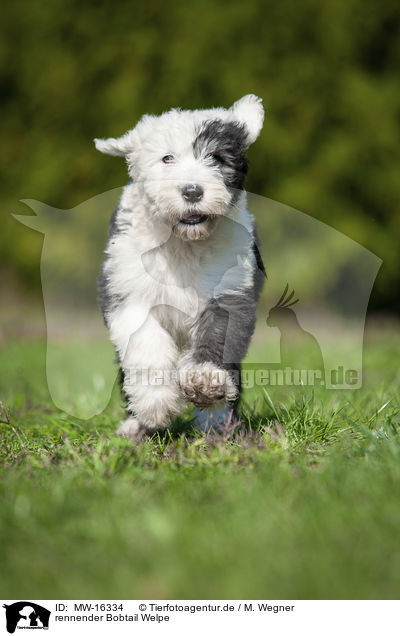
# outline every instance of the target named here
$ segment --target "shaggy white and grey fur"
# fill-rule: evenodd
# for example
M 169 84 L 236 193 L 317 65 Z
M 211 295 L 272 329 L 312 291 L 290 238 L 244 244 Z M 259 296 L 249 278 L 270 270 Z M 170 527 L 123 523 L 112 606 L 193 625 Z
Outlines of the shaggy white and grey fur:
M 125 188 L 112 220 L 99 283 L 100 304 L 122 369 L 123 390 L 127 398 L 128 416 L 117 432 L 132 438 L 140 432 L 167 427 L 188 400 L 203 409 L 224 403 L 235 410 L 240 392 L 240 363 L 246 352 L 254 328 L 256 303 L 264 280 L 264 272 L 257 246 L 253 219 L 247 208 L 244 181 L 247 170 L 246 148 L 258 137 L 263 124 L 264 114 L 261 99 L 249 94 L 227 108 L 187 111 L 174 109 L 159 116 L 145 115 L 134 128 L 119 138 L 95 139 L 96 148 L 102 152 L 126 158 L 131 180 Z

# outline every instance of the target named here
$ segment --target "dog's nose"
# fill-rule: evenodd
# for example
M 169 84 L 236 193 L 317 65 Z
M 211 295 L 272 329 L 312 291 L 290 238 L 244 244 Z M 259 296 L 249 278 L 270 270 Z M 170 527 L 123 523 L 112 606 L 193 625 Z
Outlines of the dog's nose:
M 188 184 L 181 188 L 182 195 L 185 200 L 191 203 L 199 202 L 203 196 L 204 192 L 203 188 L 199 185 L 195 184 Z

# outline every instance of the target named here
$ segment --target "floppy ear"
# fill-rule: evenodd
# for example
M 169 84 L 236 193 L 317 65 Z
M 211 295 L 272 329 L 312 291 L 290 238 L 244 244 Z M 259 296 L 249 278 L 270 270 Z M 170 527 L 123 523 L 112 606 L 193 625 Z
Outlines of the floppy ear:
M 123 157 L 133 150 L 133 129 L 124 135 L 118 138 L 98 139 L 94 139 L 95 147 L 101 152 L 114 156 L 119 156 Z
M 248 94 L 237 101 L 233 104 L 230 110 L 232 111 L 236 119 L 246 127 L 248 134 L 247 140 L 249 144 L 253 143 L 259 135 L 263 125 L 264 117 L 264 109 L 262 103 L 262 99 L 253 94 Z

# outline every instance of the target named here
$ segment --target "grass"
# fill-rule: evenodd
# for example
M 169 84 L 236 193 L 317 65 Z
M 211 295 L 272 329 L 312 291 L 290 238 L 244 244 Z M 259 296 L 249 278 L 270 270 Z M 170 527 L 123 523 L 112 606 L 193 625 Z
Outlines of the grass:
M 86 422 L 70 417 L 53 407 L 45 381 L 43 343 L 8 344 L 1 350 L 0 395 L 3 406 L 0 427 L 0 597 L 5 598 L 295 598 L 397 598 L 400 590 L 400 435 L 397 361 L 400 347 L 397 334 L 373 333 L 366 347 L 364 388 L 356 392 L 306 391 L 280 393 L 258 389 L 245 391 L 243 403 L 244 429 L 228 426 L 218 434 L 195 432 L 187 415 L 178 420 L 171 431 L 135 445 L 112 434 L 123 413 L 117 389 L 106 411 Z

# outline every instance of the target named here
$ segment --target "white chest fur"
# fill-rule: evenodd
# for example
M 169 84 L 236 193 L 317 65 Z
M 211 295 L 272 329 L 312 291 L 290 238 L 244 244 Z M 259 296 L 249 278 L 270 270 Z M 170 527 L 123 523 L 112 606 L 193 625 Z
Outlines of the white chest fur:
M 219 219 L 215 230 L 208 239 L 190 242 L 184 241 L 174 235 L 168 226 L 149 217 L 149 211 L 143 209 L 140 203 L 133 207 L 129 191 L 124 193 L 116 221 L 117 227 L 121 228 L 110 241 L 107 250 L 106 268 L 109 290 L 115 296 L 123 299 L 122 304 L 115 311 L 117 323 L 122 312 L 144 316 L 152 312 L 171 334 L 187 331 L 211 298 L 229 293 L 237 293 L 251 285 L 254 268 L 254 257 L 252 251 L 252 234 L 253 220 L 244 204 L 238 211 L 237 221 L 223 217 Z M 171 307 L 177 310 L 171 319 Z

